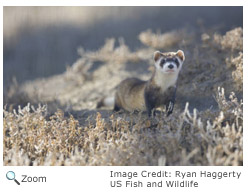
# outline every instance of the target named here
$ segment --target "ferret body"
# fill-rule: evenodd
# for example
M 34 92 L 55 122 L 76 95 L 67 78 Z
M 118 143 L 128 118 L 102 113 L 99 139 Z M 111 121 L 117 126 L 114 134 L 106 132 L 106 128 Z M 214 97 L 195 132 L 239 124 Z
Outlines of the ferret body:
M 179 50 L 175 52 L 162 53 L 158 51 L 154 52 L 154 57 L 155 69 L 151 77 L 148 81 L 144 81 L 137 78 L 129 78 L 122 81 L 117 87 L 116 93 L 114 98 L 104 98 L 98 103 L 97 107 L 114 105 L 114 111 L 118 111 L 121 109 L 131 112 L 135 110 L 142 111 L 147 111 L 149 117 L 151 116 L 152 110 L 163 105 L 166 105 L 167 116 L 171 114 L 173 110 L 175 99 L 176 92 L 178 75 L 182 67 L 183 63 L 185 59 L 183 51 Z

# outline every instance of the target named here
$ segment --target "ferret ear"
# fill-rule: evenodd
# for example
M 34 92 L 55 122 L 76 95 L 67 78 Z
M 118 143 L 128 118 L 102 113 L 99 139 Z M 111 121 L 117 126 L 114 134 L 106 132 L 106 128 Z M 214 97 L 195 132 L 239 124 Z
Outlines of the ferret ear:
M 160 57 L 162 55 L 160 51 L 155 51 L 154 54 L 154 61 L 156 62 Z
M 185 59 L 184 52 L 182 50 L 178 50 L 176 54 L 183 62 Z

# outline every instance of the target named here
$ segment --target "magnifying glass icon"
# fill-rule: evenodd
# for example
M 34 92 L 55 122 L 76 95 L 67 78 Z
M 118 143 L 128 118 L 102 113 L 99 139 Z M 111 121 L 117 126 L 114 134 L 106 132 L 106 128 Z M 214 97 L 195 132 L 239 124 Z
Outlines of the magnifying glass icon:
M 12 171 L 8 171 L 6 175 L 6 178 L 9 180 L 14 180 L 19 186 L 20 184 L 15 178 L 15 173 Z

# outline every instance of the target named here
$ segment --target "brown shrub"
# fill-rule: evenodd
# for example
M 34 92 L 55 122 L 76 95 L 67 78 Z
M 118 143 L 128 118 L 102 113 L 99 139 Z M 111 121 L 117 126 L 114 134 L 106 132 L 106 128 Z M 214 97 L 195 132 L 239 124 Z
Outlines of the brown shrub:
M 232 73 L 232 77 L 235 82 L 236 85 L 235 86 L 237 90 L 242 91 L 243 91 L 243 53 L 241 52 L 238 53 L 240 54 L 236 57 L 234 57 L 226 58 L 226 62 L 227 66 L 233 70 Z
M 184 111 L 178 114 L 178 111 L 169 118 L 165 118 L 163 113 L 159 114 L 154 119 L 148 119 L 142 115 L 130 115 L 123 117 L 114 114 L 108 118 L 102 118 L 101 114 L 97 113 L 95 120 L 88 118 L 88 124 L 81 126 L 78 121 L 72 115 L 68 118 L 64 116 L 64 112 L 60 109 L 48 119 L 46 115 L 46 106 L 40 106 L 36 109 L 29 104 L 23 108 L 19 108 L 18 111 L 9 112 L 4 109 L 4 165 L 242 165 L 243 159 L 243 133 L 242 124 L 243 120 L 242 107 L 242 102 L 238 101 L 234 94 L 231 94 L 230 100 L 226 100 L 224 93 L 224 89 L 220 89 L 216 97 L 220 108 L 213 118 L 207 111 L 201 112 L 194 109 L 193 114 L 189 112 L 187 103 Z
M 155 34 L 149 28 L 148 30 L 140 33 L 139 36 L 139 40 L 145 45 L 153 48 L 160 49 L 166 49 L 182 41 L 182 32 L 175 31 L 167 32 L 162 34 L 159 32 Z
M 215 34 L 214 37 L 214 42 L 218 44 L 223 48 L 221 49 L 231 49 L 232 51 L 237 50 L 241 51 L 242 49 L 243 51 L 243 31 L 241 27 L 237 27 L 239 28 L 236 28 L 227 32 L 224 36 L 218 35 L 220 34 Z

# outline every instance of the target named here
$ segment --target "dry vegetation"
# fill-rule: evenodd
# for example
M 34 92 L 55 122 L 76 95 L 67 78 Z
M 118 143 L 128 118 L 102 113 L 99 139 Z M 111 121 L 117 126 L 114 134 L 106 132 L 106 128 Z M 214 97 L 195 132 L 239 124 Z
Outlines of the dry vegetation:
M 83 48 L 79 48 L 78 52 L 81 57 L 63 74 L 48 78 L 26 83 L 20 86 L 16 83 L 11 87 L 4 97 L 7 104 L 4 109 L 4 144 L 4 165 L 11 165 L 243 165 L 243 103 L 242 99 L 243 85 L 243 36 L 241 27 L 228 32 L 223 36 L 214 32 L 201 35 L 202 41 L 196 39 L 197 35 L 190 34 L 185 31 L 160 33 L 154 33 L 150 30 L 140 33 L 139 38 L 146 46 L 133 52 L 129 50 L 123 39 L 119 38 L 119 46 L 115 46 L 115 39 L 108 39 L 103 47 L 96 51 L 87 51 Z M 135 76 L 145 79 L 150 78 L 149 65 L 152 65 L 152 55 L 155 50 L 173 51 L 179 48 L 184 49 L 186 56 L 186 60 L 180 76 L 178 91 L 177 104 L 173 113 L 169 118 L 165 116 L 163 110 L 157 111 L 156 117 L 149 119 L 143 113 L 114 113 L 110 110 L 95 110 L 96 103 L 102 96 L 113 95 L 116 84 L 126 77 Z M 209 100 L 215 98 L 215 105 Z M 181 38 L 186 37 L 187 41 Z

